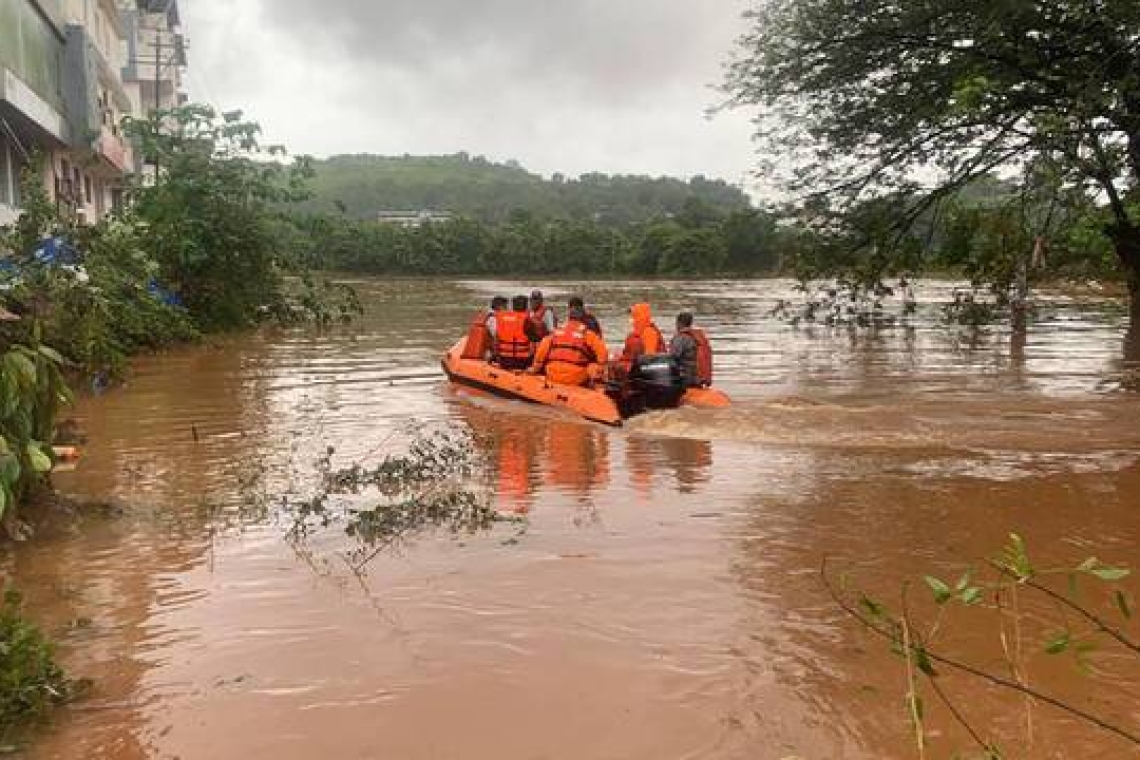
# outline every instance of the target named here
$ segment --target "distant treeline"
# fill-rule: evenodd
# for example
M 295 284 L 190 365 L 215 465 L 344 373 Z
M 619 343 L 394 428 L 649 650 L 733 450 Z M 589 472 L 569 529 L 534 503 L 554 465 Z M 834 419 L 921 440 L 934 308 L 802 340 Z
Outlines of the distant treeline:
M 663 275 L 768 274 L 781 270 L 780 250 L 787 250 L 774 216 L 761 210 L 744 209 L 722 214 L 694 199 L 687 204 L 687 210 L 674 217 L 617 227 L 591 220 L 533 216 L 519 211 L 503 223 L 487 223 L 467 216 L 409 227 L 336 215 L 308 215 L 281 218 L 277 238 L 298 258 L 320 268 L 367 273 L 413 275 Z
M 300 208 L 303 213 L 338 213 L 358 219 L 375 219 L 380 212 L 443 212 L 491 224 L 504 224 L 517 214 L 591 221 L 620 227 L 681 213 L 687 202 L 694 198 L 723 213 L 750 208 L 750 200 L 742 190 L 723 181 L 696 177 L 688 181 L 666 177 L 589 174 L 574 179 L 555 174 L 550 180 L 529 172 L 514 162 L 500 163 L 462 153 L 450 156 L 384 157 L 371 155 L 339 156 L 313 163 L 312 195 Z
M 907 195 L 875 200 L 853 208 L 839 223 L 824 207 L 810 213 L 755 208 L 741 191 L 719 181 L 586 176 L 576 180 L 544 180 L 514 165 L 460 156 L 390 159 L 371 156 L 335 158 L 317 165 L 314 196 L 277 219 L 276 244 L 293 259 L 317 268 L 394 275 L 559 275 L 716 276 L 791 275 L 803 280 L 838 280 L 870 286 L 883 279 L 934 272 L 966 278 L 1000 296 L 1008 291 L 1027 268 L 1031 279 L 1108 279 L 1122 276 L 1116 258 L 1104 234 L 1105 210 L 1083 193 L 1058 194 L 1046 182 L 981 177 L 919 213 L 901 234 L 897 222 L 915 213 L 916 201 Z M 378 220 L 377 212 L 430 210 L 454 216 L 413 226 Z

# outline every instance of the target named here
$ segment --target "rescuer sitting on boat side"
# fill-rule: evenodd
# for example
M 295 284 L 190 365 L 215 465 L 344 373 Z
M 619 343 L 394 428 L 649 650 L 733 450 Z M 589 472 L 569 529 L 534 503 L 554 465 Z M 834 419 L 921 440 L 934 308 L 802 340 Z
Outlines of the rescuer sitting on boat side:
M 660 331 L 653 321 L 651 307 L 644 303 L 633 304 L 630 311 L 631 332 L 626 340 L 620 361 L 628 370 L 641 356 L 655 354 L 666 353 L 665 341 Z
M 496 325 L 494 347 L 495 360 L 502 368 L 510 370 L 523 370 L 530 367 L 534 354 L 533 328 L 529 320 L 527 297 L 517 296 L 513 299 L 510 311 L 501 311 L 496 314 Z
M 676 325 L 677 331 L 671 342 L 670 352 L 679 362 L 684 383 L 687 388 L 711 387 L 713 379 L 713 356 L 711 344 L 704 331 L 693 327 L 693 315 L 687 311 L 677 316 Z
M 585 314 L 581 299 L 572 299 L 566 324 L 558 328 L 539 345 L 531 372 L 536 374 L 545 370 L 546 377 L 551 383 L 582 386 L 588 383 L 590 376 L 589 367 L 595 364 L 604 364 L 608 358 L 608 349 L 602 338 L 584 322 Z

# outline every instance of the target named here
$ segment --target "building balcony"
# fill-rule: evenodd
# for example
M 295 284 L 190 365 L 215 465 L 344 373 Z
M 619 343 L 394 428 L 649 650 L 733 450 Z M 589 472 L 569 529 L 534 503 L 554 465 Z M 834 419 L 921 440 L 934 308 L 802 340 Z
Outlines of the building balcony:
M 129 143 L 109 129 L 103 128 L 94 143 L 94 151 L 102 161 L 117 173 L 123 174 L 132 170 L 132 152 Z

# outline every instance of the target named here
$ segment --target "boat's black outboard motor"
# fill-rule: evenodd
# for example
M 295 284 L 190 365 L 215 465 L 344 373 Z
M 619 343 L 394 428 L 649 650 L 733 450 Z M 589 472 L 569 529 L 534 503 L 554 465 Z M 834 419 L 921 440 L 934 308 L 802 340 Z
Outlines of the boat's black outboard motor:
M 655 409 L 674 408 L 678 406 L 685 391 L 680 365 L 677 359 L 666 353 L 639 357 L 632 366 L 629 375 L 631 390 L 640 397 L 646 408 Z

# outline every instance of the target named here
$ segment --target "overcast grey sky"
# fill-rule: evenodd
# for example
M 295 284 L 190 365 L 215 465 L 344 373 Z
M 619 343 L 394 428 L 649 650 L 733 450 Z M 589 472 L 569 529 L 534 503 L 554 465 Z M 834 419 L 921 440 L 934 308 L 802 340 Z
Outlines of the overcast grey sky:
M 181 0 L 191 47 L 189 84 L 192 96 L 228 109 L 239 107 L 264 126 L 267 138 L 286 144 L 294 152 L 322 156 L 338 153 L 422 154 L 466 151 L 500 160 L 514 158 L 535 172 L 577 174 L 588 171 L 716 176 L 740 183 L 753 165 L 748 115 L 728 112 L 707 120 L 705 110 L 717 102 L 721 68 L 744 25 L 741 15 L 748 0 Z

